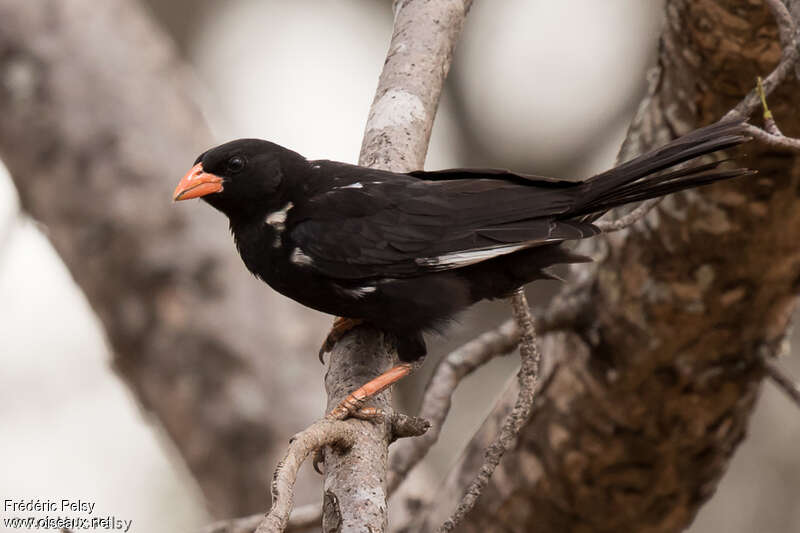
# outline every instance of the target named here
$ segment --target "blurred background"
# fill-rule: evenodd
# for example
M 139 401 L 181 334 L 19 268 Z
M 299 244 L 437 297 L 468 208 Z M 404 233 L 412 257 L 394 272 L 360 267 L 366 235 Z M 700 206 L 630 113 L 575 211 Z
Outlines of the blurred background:
M 162 532 L 191 531 L 209 521 L 200 492 L 156 421 L 146 416 L 109 366 L 110 357 L 100 324 L 47 239 L 47 229 L 21 216 L 13 184 L 3 170 L 0 174 L 0 434 L 0 495 L 6 498 L 82 497 L 96 503 L 103 513 L 134 521 L 132 531 Z M 493 166 L 562 177 L 584 177 L 611 165 L 631 116 L 645 89 L 646 70 L 655 55 L 662 2 L 573 0 L 507 0 L 503 2 L 476 2 L 468 19 L 436 121 L 426 167 Z M 198 99 L 217 141 L 256 136 L 287 146 L 309 157 L 356 162 L 368 111 L 391 33 L 391 2 L 370 0 L 147 0 L 147 6 L 194 69 Z M 740 447 L 716 496 L 702 510 L 691 531 L 762 532 L 787 533 L 800 531 L 800 453 L 800 412 L 767 382 L 745 443 Z M 444 474 L 469 434 L 476 429 L 517 364 L 514 358 L 499 359 L 462 384 L 442 438 L 429 456 L 429 477 Z M 503 304 L 481 304 L 465 315 L 446 339 L 433 339 L 427 372 L 433 369 L 437 357 L 508 316 Z M 407 409 L 416 408 L 424 372 L 398 394 Z M 301 427 L 323 412 L 322 389 L 308 387 L 309 403 L 321 406 Z M 542 303 L 558 287 L 554 283 L 540 283 L 531 297 Z M 800 359 L 795 355 L 782 363 L 800 377 Z M 310 351 L 308 365 L 316 365 L 321 384 L 323 369 Z M 268 290 L 253 280 L 253 292 Z M 318 498 L 312 491 L 300 503 Z M 207 209 L 194 204 L 181 209 Z M 310 474 L 306 483 L 320 482 Z M 163 178 L 176 183 L 178 175 Z

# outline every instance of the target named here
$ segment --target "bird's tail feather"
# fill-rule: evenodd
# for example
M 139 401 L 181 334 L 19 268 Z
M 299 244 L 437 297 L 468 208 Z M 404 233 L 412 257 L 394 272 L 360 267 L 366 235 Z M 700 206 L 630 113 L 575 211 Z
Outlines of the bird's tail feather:
M 719 181 L 757 173 L 756 171 L 745 169 L 721 169 L 715 168 L 711 170 L 699 171 L 695 168 L 686 168 L 688 173 L 672 180 L 663 182 L 657 181 L 637 182 L 625 192 L 592 204 L 587 211 L 578 214 L 603 213 L 615 207 L 634 202 L 642 201 L 667 195 L 682 190 L 697 187 Z
M 732 147 L 751 139 L 744 134 L 745 122 L 738 119 L 721 122 L 699 129 L 660 148 L 586 180 L 579 204 L 570 211 L 570 216 L 599 215 L 612 208 L 629 203 L 651 199 L 682 190 L 753 173 L 747 169 L 720 169 L 721 161 L 664 172 L 666 170 L 701 156 Z

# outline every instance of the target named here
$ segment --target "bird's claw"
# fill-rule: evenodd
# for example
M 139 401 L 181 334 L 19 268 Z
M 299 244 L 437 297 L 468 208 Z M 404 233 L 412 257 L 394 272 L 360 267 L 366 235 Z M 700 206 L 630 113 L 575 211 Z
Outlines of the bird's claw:
M 324 358 L 325 354 L 329 352 L 330 350 L 327 345 L 328 343 L 327 338 L 326 340 L 321 347 L 318 354 L 319 362 L 324 365 L 325 364 L 325 360 Z
M 363 320 L 340 317 L 336 317 L 332 327 L 321 347 L 318 354 L 319 360 L 321 364 L 325 364 L 324 356 L 332 350 L 337 342 L 343 338 L 346 333 L 363 323 Z
M 357 389 L 349 394 L 335 407 L 325 417 L 332 420 L 343 420 L 349 417 L 369 420 L 373 420 L 383 417 L 384 413 L 381 409 L 372 407 L 364 407 L 365 403 L 371 398 L 411 373 L 413 369 L 412 363 L 400 363 Z
M 322 475 L 325 473 L 320 469 L 320 465 L 324 465 L 325 461 L 324 460 L 324 456 L 323 449 L 319 448 L 314 452 L 314 456 L 312 462 L 313 468 L 318 474 Z
M 325 417 L 332 420 L 344 420 L 348 418 L 353 418 L 361 420 L 377 421 L 383 419 L 385 413 L 382 409 L 375 407 L 358 407 L 344 402 L 331 410 Z

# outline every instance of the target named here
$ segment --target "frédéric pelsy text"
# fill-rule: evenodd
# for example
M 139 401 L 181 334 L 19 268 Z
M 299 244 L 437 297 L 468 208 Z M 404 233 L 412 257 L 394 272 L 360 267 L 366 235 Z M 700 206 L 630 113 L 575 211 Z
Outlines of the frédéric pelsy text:
M 94 511 L 96 503 L 80 499 L 76 500 L 66 499 L 57 500 L 45 499 L 5 499 L 3 509 L 6 512 L 62 512 L 85 513 L 91 516 Z

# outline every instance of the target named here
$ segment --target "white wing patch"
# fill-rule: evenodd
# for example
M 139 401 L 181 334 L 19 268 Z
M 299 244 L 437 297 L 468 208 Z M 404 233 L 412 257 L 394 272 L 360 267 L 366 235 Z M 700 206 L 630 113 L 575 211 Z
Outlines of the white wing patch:
M 336 190 L 351 189 L 363 189 L 365 184 L 370 185 L 380 184 L 380 181 L 367 181 L 365 182 L 356 182 L 346 185 L 336 187 Z
M 339 293 L 355 299 L 360 299 L 367 295 L 376 291 L 378 289 L 373 285 L 366 285 L 361 287 L 349 288 L 345 288 L 338 285 L 334 284 L 334 288 Z
M 509 254 L 520 250 L 553 242 L 559 242 L 564 239 L 545 239 L 495 247 L 483 248 L 449 253 L 440 256 L 417 258 L 415 260 L 416 264 L 436 270 L 443 270 L 464 267 L 496 257 Z
M 298 247 L 295 247 L 290 257 L 290 261 L 296 265 L 301 266 L 311 266 L 313 263 L 312 259 L 308 256 Z

